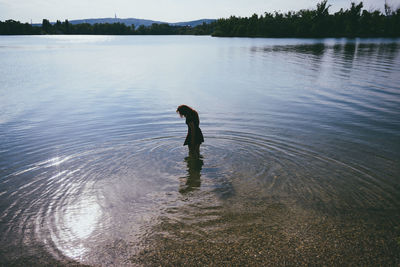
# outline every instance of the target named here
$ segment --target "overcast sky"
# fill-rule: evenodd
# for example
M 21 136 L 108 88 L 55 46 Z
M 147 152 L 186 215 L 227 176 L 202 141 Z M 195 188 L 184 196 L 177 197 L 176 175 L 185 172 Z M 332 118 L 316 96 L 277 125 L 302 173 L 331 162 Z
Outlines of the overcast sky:
M 41 22 L 44 17 L 52 21 L 70 19 L 97 18 L 112 17 L 116 14 L 118 18 L 137 18 L 157 20 L 167 22 L 173 22 L 186 21 L 207 18 L 214 18 L 229 17 L 230 15 L 243 16 L 249 16 L 254 13 L 261 14 L 268 12 L 278 11 L 285 12 L 291 10 L 297 11 L 301 9 L 307 9 L 314 8 L 320 0 L 195 0 L 87 0 L 0 0 L 0 20 L 14 19 L 23 22 Z M 327 0 L 331 6 L 330 11 L 335 12 L 342 8 L 348 8 L 352 0 Z M 383 10 L 385 0 L 364 0 L 364 9 L 378 9 Z M 400 6 L 400 0 L 386 0 L 389 4 L 396 8 Z M 361 1 L 355 0 L 356 4 Z

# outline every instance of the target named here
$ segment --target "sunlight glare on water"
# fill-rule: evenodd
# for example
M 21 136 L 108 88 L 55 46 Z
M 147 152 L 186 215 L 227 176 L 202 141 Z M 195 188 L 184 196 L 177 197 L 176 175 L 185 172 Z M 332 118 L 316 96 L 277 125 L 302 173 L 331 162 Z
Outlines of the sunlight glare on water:
M 84 253 L 86 248 L 81 244 L 95 231 L 101 217 L 101 211 L 99 206 L 94 199 L 84 198 L 74 205 L 65 209 L 64 214 L 60 214 L 60 218 L 56 218 L 57 225 L 62 226 L 58 230 L 57 236 L 53 236 L 53 242 L 57 244 L 58 248 L 68 256 L 74 258 L 80 258 Z

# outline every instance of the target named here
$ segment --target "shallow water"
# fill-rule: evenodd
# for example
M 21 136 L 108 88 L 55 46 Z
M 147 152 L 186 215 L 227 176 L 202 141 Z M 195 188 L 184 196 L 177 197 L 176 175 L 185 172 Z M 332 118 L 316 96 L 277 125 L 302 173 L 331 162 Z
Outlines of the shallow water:
M 253 39 L 182 36 L 2 36 L 0 41 L 0 259 L 3 264 L 31 265 L 79 263 L 93 265 L 237 264 L 280 265 L 313 264 L 397 265 L 400 259 L 400 39 Z M 174 111 L 179 104 L 188 104 L 198 110 L 205 139 L 199 160 L 187 158 L 187 148 L 182 146 L 187 131 L 185 123 Z

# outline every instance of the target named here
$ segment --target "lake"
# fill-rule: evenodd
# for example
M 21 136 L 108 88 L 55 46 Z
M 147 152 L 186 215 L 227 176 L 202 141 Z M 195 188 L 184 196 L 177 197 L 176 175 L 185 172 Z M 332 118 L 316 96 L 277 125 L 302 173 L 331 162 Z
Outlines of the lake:
M 0 36 L 0 262 L 6 265 L 68 265 L 85 264 L 98 266 L 145 265 L 327 265 L 392 266 L 400 263 L 400 39 L 277 39 L 219 38 L 191 36 Z M 180 104 L 187 104 L 198 111 L 205 140 L 200 159 L 189 158 L 187 148 L 183 146 L 187 130 L 186 122 L 174 112 Z

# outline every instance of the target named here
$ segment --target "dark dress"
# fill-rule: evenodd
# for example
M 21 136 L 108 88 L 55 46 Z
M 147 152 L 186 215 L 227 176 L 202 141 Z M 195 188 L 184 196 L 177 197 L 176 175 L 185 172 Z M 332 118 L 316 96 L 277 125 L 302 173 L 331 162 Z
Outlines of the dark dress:
M 192 145 L 194 145 L 198 144 L 198 145 L 205 141 L 201 130 L 199 127 L 199 117 L 197 113 L 198 112 L 192 114 L 188 114 L 186 117 L 186 123 L 188 126 L 188 131 L 184 144 L 184 146 L 187 145 L 191 146 L 191 130 L 189 126 L 190 122 L 194 122 L 193 123 L 195 127 L 195 141 L 194 139 L 195 144 Z

